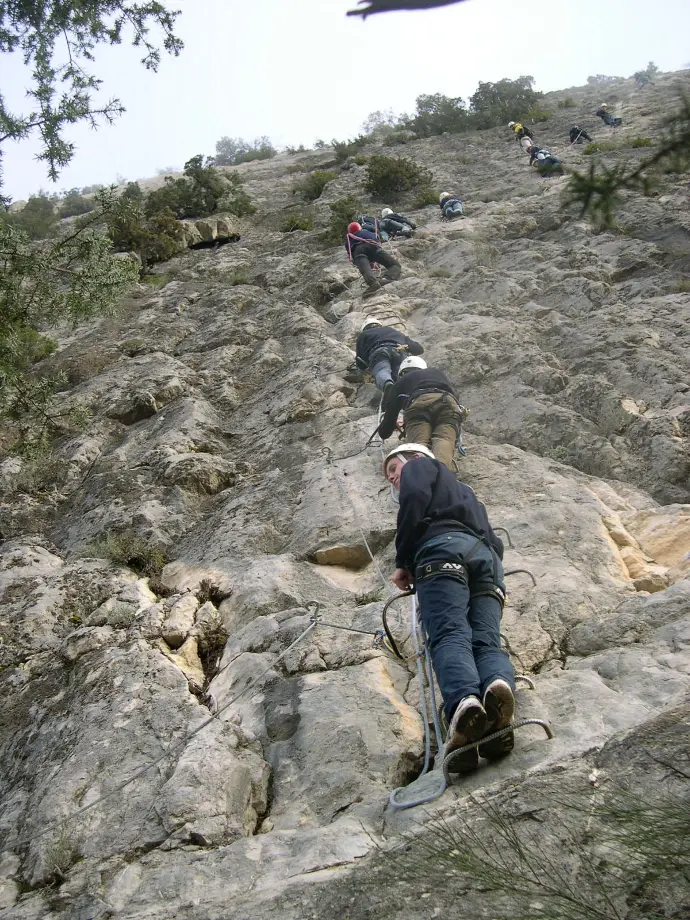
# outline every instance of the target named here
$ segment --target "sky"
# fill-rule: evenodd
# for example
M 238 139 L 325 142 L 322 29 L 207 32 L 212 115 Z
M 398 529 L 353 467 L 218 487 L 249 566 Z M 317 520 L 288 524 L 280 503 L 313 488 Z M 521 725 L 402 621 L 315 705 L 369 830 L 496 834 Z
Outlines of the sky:
M 275 145 L 312 146 L 317 137 L 327 141 L 356 136 L 368 114 L 378 109 L 412 113 L 417 95 L 435 93 L 468 98 L 480 83 L 532 74 L 540 91 L 583 85 L 590 74 L 629 76 L 652 60 L 664 71 L 678 70 L 690 63 L 690 3 L 686 0 L 560 0 L 555 4 L 525 0 L 470 0 L 439 9 L 386 13 L 362 19 L 344 15 L 356 0 L 179 0 L 165 5 L 182 10 L 175 30 L 186 46 L 177 59 L 164 54 L 158 73 L 149 73 L 139 64 L 140 52 L 127 46 L 98 48 L 93 70 L 103 80 L 101 99 L 119 98 L 127 110 L 112 126 L 74 126 L 67 135 L 79 149 L 55 185 L 47 179 L 44 165 L 35 161 L 38 145 L 32 140 L 4 145 L 5 193 L 20 201 L 41 188 L 51 192 L 94 184 L 150 177 L 166 167 L 178 167 L 196 153 L 214 154 L 216 142 L 222 135 L 250 139 L 267 134 Z M 10 111 L 27 111 L 27 71 L 17 54 L 2 57 L 2 91 Z

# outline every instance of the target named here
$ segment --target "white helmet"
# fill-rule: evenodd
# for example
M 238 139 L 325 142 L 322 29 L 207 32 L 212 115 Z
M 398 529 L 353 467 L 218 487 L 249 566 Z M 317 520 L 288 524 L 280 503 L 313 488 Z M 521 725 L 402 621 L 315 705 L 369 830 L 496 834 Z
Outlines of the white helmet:
M 380 321 L 374 318 L 367 318 L 363 323 L 360 331 L 363 332 L 367 328 L 371 326 L 377 326 L 382 327 L 383 325 Z
M 602 103 L 600 106 L 600 108 L 608 108 L 608 105 L 606 103 Z
M 394 213 L 392 209 L 388 208 L 383 208 L 381 212 L 381 218 L 384 219 L 388 217 L 390 215 Z
M 385 457 L 383 463 L 383 474 L 386 475 L 386 470 L 389 460 L 396 456 L 408 453 L 419 453 L 431 459 L 435 459 L 433 452 L 425 445 L 417 443 L 406 443 L 404 442 L 391 450 Z M 403 462 L 407 462 L 407 458 L 402 457 Z
M 516 123 L 517 122 L 511 121 L 508 123 L 508 127 L 512 128 Z
M 427 369 L 428 366 L 425 360 L 419 357 L 411 356 L 404 359 L 399 366 L 398 373 L 401 375 L 407 371 L 413 369 Z

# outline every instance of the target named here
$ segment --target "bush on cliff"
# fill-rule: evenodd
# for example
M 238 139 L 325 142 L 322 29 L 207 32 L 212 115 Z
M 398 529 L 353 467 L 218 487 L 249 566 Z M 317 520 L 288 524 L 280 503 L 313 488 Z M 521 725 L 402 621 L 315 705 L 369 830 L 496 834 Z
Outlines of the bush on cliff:
M 354 196 L 346 196 L 335 201 L 329 205 L 331 215 L 329 223 L 321 238 L 326 244 L 334 244 L 343 243 L 348 225 L 361 210 L 361 202 Z
M 428 95 L 419 95 L 416 100 L 416 114 L 404 122 L 406 128 L 420 137 L 427 137 L 447 132 L 456 133 L 466 130 L 470 127 L 470 118 L 464 101 L 461 97 L 452 98 L 439 93 Z
M 135 253 L 140 257 L 143 274 L 153 264 L 167 260 L 183 248 L 183 228 L 169 207 L 147 217 L 141 204 L 121 196 L 107 215 L 108 233 L 116 250 Z
M 543 94 L 532 89 L 535 81 L 533 76 L 521 76 L 515 80 L 504 79 L 494 83 L 479 83 L 477 90 L 470 98 L 469 103 L 473 126 L 480 129 L 494 127 L 522 117 L 536 106 Z
M 26 235 L 33 240 L 42 240 L 54 235 L 59 221 L 59 217 L 55 207 L 55 196 L 50 196 L 40 191 L 38 195 L 30 196 L 22 210 L 3 216 L 4 221 Z
M 316 170 L 306 177 L 296 190 L 300 192 L 309 201 L 315 200 L 319 198 L 327 184 L 337 177 L 336 171 Z
M 273 146 L 269 138 L 265 136 L 256 139 L 252 142 L 239 138 L 231 138 L 224 135 L 216 144 L 216 153 L 213 159 L 216 166 L 229 166 L 252 161 L 269 159 L 277 156 L 277 151 Z
M 433 181 L 433 175 L 429 169 L 419 165 L 409 158 L 375 155 L 369 158 L 366 169 L 367 175 L 365 182 L 365 187 L 368 192 L 381 198 L 392 198 L 404 192 L 429 188 Z

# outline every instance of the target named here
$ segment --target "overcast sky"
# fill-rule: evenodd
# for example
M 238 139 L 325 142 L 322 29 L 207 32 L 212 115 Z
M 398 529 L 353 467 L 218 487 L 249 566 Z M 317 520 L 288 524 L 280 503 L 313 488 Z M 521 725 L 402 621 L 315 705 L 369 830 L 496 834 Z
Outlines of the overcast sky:
M 17 201 L 42 188 L 50 191 L 155 175 L 157 168 L 178 166 L 197 153 L 214 154 L 216 141 L 223 135 L 250 139 L 267 134 L 276 145 L 312 145 L 314 140 L 353 137 L 369 113 L 380 108 L 411 112 L 417 95 L 431 92 L 468 98 L 479 83 L 532 74 L 538 89 L 546 91 L 584 84 L 588 75 L 598 73 L 628 76 L 652 60 L 664 71 L 680 69 L 690 61 L 690 2 L 686 0 L 562 0 L 556 3 L 532 0 L 470 0 L 437 10 L 386 13 L 362 19 L 344 16 L 355 0 L 180 0 L 169 5 L 183 8 L 176 30 L 186 45 L 178 59 L 165 56 L 157 75 L 143 70 L 136 50 L 123 46 L 98 50 L 94 71 L 103 79 L 103 98 L 118 96 L 128 111 L 112 126 L 74 128 L 69 135 L 79 150 L 54 187 L 45 177 L 45 167 L 34 160 L 37 146 L 29 141 L 5 146 L 5 190 Z M 18 56 L 2 56 L 2 90 L 9 108 L 23 111 L 28 77 Z

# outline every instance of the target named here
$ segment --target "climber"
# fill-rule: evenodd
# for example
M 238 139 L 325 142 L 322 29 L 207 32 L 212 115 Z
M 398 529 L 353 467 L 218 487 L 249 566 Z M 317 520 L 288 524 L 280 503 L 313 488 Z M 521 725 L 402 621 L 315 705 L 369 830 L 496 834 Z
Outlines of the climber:
M 385 233 L 387 237 L 394 238 L 397 236 L 402 236 L 406 238 L 411 238 L 413 231 L 416 230 L 416 225 L 413 220 L 403 215 L 395 213 L 391 208 L 383 208 L 381 214 L 381 220 L 379 224 L 381 234 Z
M 348 226 L 345 242 L 345 246 L 349 259 L 358 269 L 367 285 L 368 289 L 364 296 L 371 295 L 380 289 L 381 285 L 374 274 L 372 263 L 380 263 L 386 270 L 386 277 L 383 283 L 398 280 L 401 274 L 401 267 L 397 260 L 391 255 L 383 250 L 375 233 L 371 231 L 362 229 L 361 224 L 352 221 Z
M 439 204 L 444 218 L 451 220 L 463 214 L 463 203 L 459 198 L 444 192 L 439 197 Z
M 387 241 L 388 239 L 388 234 L 381 234 L 379 221 L 374 217 L 364 214 L 356 216 L 354 220 L 361 225 L 362 229 L 375 233 L 380 240 Z
M 612 127 L 619 127 L 622 123 L 622 119 L 618 117 L 615 117 L 608 112 L 608 107 L 605 103 L 600 105 L 599 109 L 597 110 L 595 114 L 602 119 L 605 124 Z
M 393 386 L 393 382 L 398 379 L 399 368 L 406 354 L 421 355 L 424 350 L 422 345 L 409 338 L 403 333 L 392 327 L 385 326 L 377 319 L 365 319 L 356 343 L 356 365 L 363 369 L 369 369 L 375 379 L 376 386 L 386 394 Z
M 415 585 L 420 612 L 449 727 L 443 754 L 445 758 L 458 748 L 511 725 L 515 708 L 513 666 L 500 644 L 500 623 L 505 595 L 502 564 L 503 545 L 490 526 L 486 511 L 470 487 L 456 479 L 425 445 L 405 442 L 388 453 L 383 464 L 384 475 L 399 491 L 395 571 L 391 581 L 402 591 Z M 465 773 L 477 768 L 480 754 L 490 760 L 507 755 L 514 747 L 513 731 L 452 758 L 447 763 L 450 772 Z
M 406 439 L 416 443 L 422 443 L 432 450 L 436 458 L 448 468 L 452 465 L 456 444 L 466 412 L 460 405 L 451 382 L 443 371 L 428 367 L 425 361 L 418 357 L 406 357 L 399 366 L 399 378 L 387 394 L 384 406 L 385 412 L 378 430 L 379 436 L 384 440 L 392 434 L 396 426 L 399 411 L 403 411 L 403 421 Z
M 516 140 L 520 142 L 526 138 L 530 140 L 533 140 L 533 135 L 530 129 L 526 128 L 519 122 L 510 121 L 507 126 L 512 129 Z
M 576 143 L 581 144 L 586 140 L 591 143 L 593 139 L 583 128 L 581 128 L 577 125 L 573 125 L 569 132 L 570 146 Z
M 546 148 L 540 148 L 532 145 L 528 150 L 530 157 L 530 165 L 534 165 L 541 177 L 546 178 L 552 175 L 564 175 L 564 170 L 563 165 L 559 159 L 551 154 Z

